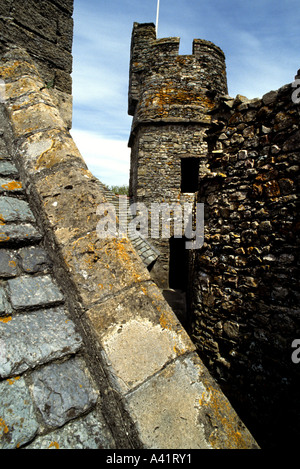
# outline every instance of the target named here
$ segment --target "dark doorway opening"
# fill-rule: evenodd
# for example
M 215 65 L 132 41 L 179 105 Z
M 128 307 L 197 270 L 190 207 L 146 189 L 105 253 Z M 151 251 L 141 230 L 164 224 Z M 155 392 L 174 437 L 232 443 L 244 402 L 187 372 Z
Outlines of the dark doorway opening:
M 186 242 L 186 238 L 176 238 L 172 237 L 170 240 L 169 280 L 169 287 L 172 289 L 178 289 L 186 292 L 187 287 L 188 273 L 188 251 L 185 246 Z
M 191 157 L 186 157 L 181 159 L 181 193 L 192 193 L 198 191 L 199 166 L 199 158 Z
M 186 292 L 188 284 L 188 251 L 185 246 L 186 238 L 175 238 L 170 238 L 169 271 L 169 288 L 163 291 L 164 296 L 183 326 L 186 327 L 187 316 L 186 318 L 187 311 L 186 304 Z

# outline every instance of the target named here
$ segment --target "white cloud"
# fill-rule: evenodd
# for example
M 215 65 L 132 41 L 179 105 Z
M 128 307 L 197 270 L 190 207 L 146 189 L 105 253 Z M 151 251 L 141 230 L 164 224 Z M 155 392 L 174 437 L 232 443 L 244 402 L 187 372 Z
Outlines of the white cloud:
M 127 141 L 109 139 L 91 132 L 78 129 L 71 129 L 71 134 L 90 171 L 96 177 L 102 182 L 108 185 L 128 185 L 129 181 L 130 150 L 127 145 Z

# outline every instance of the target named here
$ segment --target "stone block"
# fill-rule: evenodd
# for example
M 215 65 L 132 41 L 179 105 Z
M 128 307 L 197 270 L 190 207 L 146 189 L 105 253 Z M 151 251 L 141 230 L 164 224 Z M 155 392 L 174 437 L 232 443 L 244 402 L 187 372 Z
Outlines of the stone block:
M 177 357 L 193 351 L 194 347 L 186 332 L 166 302 L 161 292 L 154 283 L 146 282 L 124 292 L 89 310 L 87 314 L 100 341 L 103 349 L 103 355 L 122 393 L 126 393 L 142 383 L 165 366 L 169 362 Z
M 20 249 L 18 252 L 20 259 L 20 263 L 23 270 L 27 273 L 35 273 L 42 272 L 46 273 L 52 265 L 51 261 L 46 251 L 42 248 L 35 246 L 31 246 Z
M 0 243 L 2 246 L 7 245 L 11 245 L 11 243 L 15 243 L 19 244 L 20 243 L 24 244 L 33 243 L 40 241 L 43 238 L 39 230 L 31 224 L 26 223 L 22 224 L 17 224 L 3 225 L 2 226 L 0 222 Z
M 107 239 L 99 239 L 96 232 L 91 232 L 80 238 L 70 241 L 67 236 L 64 244 L 60 233 L 58 233 L 63 257 L 65 262 L 68 267 L 72 281 L 76 284 L 79 293 L 83 302 L 86 306 L 90 307 L 95 303 L 100 302 L 114 295 L 123 289 L 150 279 L 149 273 L 142 263 L 131 244 L 127 239 L 119 239 L 115 238 Z
M 44 169 L 51 169 L 61 163 L 72 163 L 82 169 L 86 169 L 86 165 L 73 140 L 67 132 L 63 134 L 61 133 L 61 129 L 58 124 L 56 128 L 50 131 L 38 132 L 28 137 L 21 146 L 23 164 L 26 170 L 31 173 L 38 172 Z M 61 125 L 62 121 L 57 123 Z
M 97 179 L 86 169 L 74 167 L 71 170 L 64 167 L 36 181 L 36 185 L 39 195 L 52 228 L 57 237 L 58 241 L 64 245 L 68 239 L 79 237 L 85 234 L 89 231 L 95 231 L 99 220 L 97 213 L 97 206 L 106 202 L 105 196 L 99 187 Z
M 0 277 L 5 277 L 3 278 L 10 277 L 15 277 L 18 273 L 17 260 L 16 256 L 13 252 L 6 250 L 1 249 L 3 250 L 0 250 Z
M 31 441 L 37 433 L 39 426 L 34 413 L 34 405 L 28 388 L 23 378 L 18 377 L 0 383 L 0 400 L 1 404 L 0 415 L 0 449 L 15 449 Z
M 61 303 L 64 298 L 60 290 L 49 275 L 42 276 L 35 277 L 27 276 L 23 276 L 13 279 L 8 280 L 9 297 L 12 305 L 15 310 L 21 310 L 25 308 L 29 308 Z
M 93 411 L 88 414 L 88 415 L 67 424 L 65 426 L 46 435 L 36 438 L 33 443 L 30 444 L 25 448 L 30 450 L 35 449 L 69 449 L 71 448 L 75 450 L 84 449 L 115 449 L 115 443 L 111 435 L 102 416 Z
M 32 392 L 35 403 L 40 411 L 47 426 L 52 427 L 59 427 L 63 425 L 67 422 L 85 413 L 96 404 L 98 397 L 98 393 L 95 389 L 84 362 L 78 358 L 75 358 L 59 364 L 51 364 L 32 373 Z
M 137 426 L 141 440 L 147 449 L 243 449 L 258 448 L 257 444 L 237 415 L 226 398 L 212 379 L 196 353 L 180 359 L 176 360 L 135 390 L 126 396 L 128 409 Z
M 9 161 L 0 161 L 0 175 L 3 176 L 16 176 L 18 173 L 18 171 L 14 164 Z
M 62 308 L 53 308 L 46 310 L 41 310 L 22 315 L 0 319 L 0 344 L 2 352 L 0 355 L 0 377 L 5 378 L 19 374 L 29 369 L 32 369 L 49 361 L 73 354 L 80 349 L 82 342 L 80 336 L 76 333 L 73 322 L 69 320 Z
M 39 103 L 31 106 L 25 109 L 15 110 L 11 113 L 11 119 L 14 129 L 15 133 L 17 137 L 22 135 L 30 134 L 38 131 L 42 129 L 52 129 L 63 128 L 65 124 L 56 108 L 44 103 Z
M 29 206 L 28 202 L 23 200 L 11 197 L 0 197 L 0 222 L 4 223 L 11 222 L 19 222 L 23 223 L 30 222 L 34 222 L 35 220 L 34 216 Z M 2 231 L 2 225 L 0 228 Z

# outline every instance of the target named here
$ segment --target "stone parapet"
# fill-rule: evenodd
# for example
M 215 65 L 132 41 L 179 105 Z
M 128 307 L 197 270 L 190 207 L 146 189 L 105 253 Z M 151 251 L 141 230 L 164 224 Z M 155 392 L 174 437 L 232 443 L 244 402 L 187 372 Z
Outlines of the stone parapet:
M 210 375 L 195 351 L 194 345 L 166 302 L 157 286 L 151 280 L 149 274 L 128 238 L 100 239 L 97 234 L 97 206 L 106 201 L 105 193 L 96 178 L 89 172 L 47 90 L 37 85 L 23 94 L 20 84 L 27 78 L 39 83 L 43 80 L 29 57 L 22 51 L 22 62 L 18 51 L 12 50 L 1 61 L 1 76 L 8 84 L 5 104 L 15 135 L 15 160 L 40 230 L 44 233 L 47 249 L 52 260 L 55 277 L 63 292 L 73 320 L 83 339 L 91 375 L 98 386 L 101 397 L 102 409 L 118 448 L 188 448 L 258 448 L 257 444 Z M 50 377 L 40 370 L 35 382 L 49 383 Z M 43 447 L 44 443 L 36 441 L 34 447 Z
M 72 121 L 72 80 L 71 76 L 73 59 L 72 54 L 73 32 L 73 0 L 63 1 L 41 0 L 28 0 L 24 2 L 20 0 L 7 0 L 0 5 L 0 50 L 6 50 L 16 47 L 24 48 L 34 61 L 43 80 L 45 86 L 49 92 L 55 104 L 70 129 Z
M 83 341 L 66 306 L 64 296 L 54 276 L 53 265 L 44 244 L 44 238 L 29 204 L 24 185 L 14 161 L 12 149 L 13 135 L 2 103 L 0 109 L 0 323 L 0 449 L 33 448 L 101 448 L 110 449 L 115 447 L 115 443 L 101 413 L 101 403 L 98 390 L 88 371 L 84 356 L 84 348 Z

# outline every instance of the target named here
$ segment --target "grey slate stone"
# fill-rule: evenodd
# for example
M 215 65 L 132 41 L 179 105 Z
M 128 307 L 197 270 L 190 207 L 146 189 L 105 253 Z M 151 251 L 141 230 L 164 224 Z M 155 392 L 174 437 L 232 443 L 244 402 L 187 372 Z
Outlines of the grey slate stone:
M 20 193 L 24 192 L 24 190 L 21 182 L 20 181 L 16 181 L 13 179 L 9 179 L 5 178 L 5 179 L 0 177 L 0 193 L 6 193 L 4 192 L 15 193 Z
M 115 448 L 115 443 L 106 425 L 102 416 L 93 410 L 90 414 L 67 424 L 62 428 L 54 431 L 44 436 L 36 438 L 34 442 L 26 447 L 26 449 L 111 449 Z
M 0 242 L 3 246 L 5 244 L 18 243 L 34 243 L 39 241 L 42 239 L 42 235 L 36 227 L 28 223 L 23 224 L 18 224 L 0 225 Z
M 6 250 L 0 250 L 0 277 L 5 277 L 3 278 L 11 277 L 15 277 L 18 273 L 17 263 L 17 259 L 14 253 L 11 252 Z
M 19 222 L 23 223 L 28 222 L 34 222 L 35 220 L 34 216 L 29 206 L 28 202 L 21 199 L 10 197 L 2 196 L 4 197 L 0 197 L 0 219 L 4 222 Z
M 48 271 L 52 264 L 46 251 L 42 248 L 34 246 L 31 246 L 20 249 L 19 252 L 21 266 L 24 271 L 28 273 L 33 273 L 44 272 Z
M 5 381 L 0 383 L 0 449 L 14 449 L 31 441 L 36 434 L 38 429 L 38 423 L 35 416 L 33 403 L 29 391 L 23 378 L 17 380 L 13 379 Z
M 14 309 L 18 310 L 30 307 L 49 305 L 63 301 L 63 295 L 57 286 L 53 281 L 50 275 L 44 275 L 36 277 L 27 276 L 23 276 L 13 279 L 8 280 L 8 285 L 10 300 Z
M 0 286 L 0 317 L 3 316 L 8 315 L 10 314 L 12 309 L 7 299 L 6 294 L 4 288 Z
M 53 427 L 61 426 L 91 409 L 96 403 L 98 397 L 98 393 L 94 388 L 90 376 L 85 368 L 85 364 L 80 358 L 75 358 L 59 364 L 52 364 L 34 372 L 32 376 L 33 383 L 32 390 L 35 402 L 42 415 L 45 422 L 48 426 Z
M 8 318 L 10 319 L 5 322 L 0 322 L 0 357 L 0 377 L 5 378 L 19 374 L 55 359 L 74 354 L 81 348 L 82 340 L 75 330 L 74 324 L 66 315 L 62 307 L 46 310 L 41 310 Z
M 5 176 L 14 176 L 18 175 L 18 171 L 15 165 L 9 161 L 0 161 L 0 175 Z

